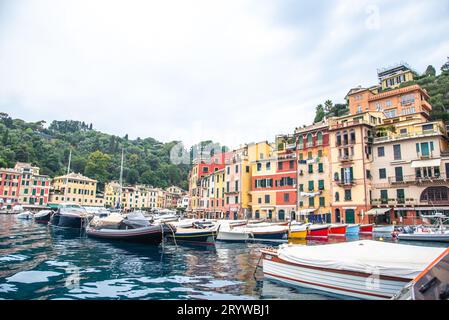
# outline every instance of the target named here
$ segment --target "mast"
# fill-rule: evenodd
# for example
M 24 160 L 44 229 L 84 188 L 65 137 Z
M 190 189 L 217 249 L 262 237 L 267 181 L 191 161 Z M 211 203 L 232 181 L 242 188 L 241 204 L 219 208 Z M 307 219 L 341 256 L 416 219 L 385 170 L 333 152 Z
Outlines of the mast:
M 72 151 L 70 147 L 69 152 L 70 150 L 68 164 L 67 168 L 66 179 L 66 185 L 64 189 L 64 198 L 67 203 L 67 197 L 66 197 L 68 186 L 68 176 L 70 172 L 70 167 L 71 163 Z
M 120 186 L 119 193 L 119 200 L 118 205 L 119 203 L 119 207 L 121 210 L 122 191 L 122 187 L 123 173 L 124 155 L 124 148 L 122 148 L 121 164 L 120 173 L 120 177 L 119 182 Z

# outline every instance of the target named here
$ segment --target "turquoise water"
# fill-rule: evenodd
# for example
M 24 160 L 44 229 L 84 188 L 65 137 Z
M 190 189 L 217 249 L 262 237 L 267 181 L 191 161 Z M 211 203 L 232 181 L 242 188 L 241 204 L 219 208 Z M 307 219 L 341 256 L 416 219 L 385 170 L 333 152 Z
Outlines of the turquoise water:
M 217 242 L 215 246 L 179 246 L 169 243 L 159 246 L 142 245 L 106 242 L 84 237 L 77 233 L 62 231 L 56 231 L 45 225 L 36 224 L 31 221 L 21 221 L 12 216 L 0 215 L 0 299 L 330 299 L 314 291 L 286 287 L 263 279 L 260 269 L 254 278 L 254 271 L 260 256 L 258 249 L 267 245 L 259 244 L 221 243 Z

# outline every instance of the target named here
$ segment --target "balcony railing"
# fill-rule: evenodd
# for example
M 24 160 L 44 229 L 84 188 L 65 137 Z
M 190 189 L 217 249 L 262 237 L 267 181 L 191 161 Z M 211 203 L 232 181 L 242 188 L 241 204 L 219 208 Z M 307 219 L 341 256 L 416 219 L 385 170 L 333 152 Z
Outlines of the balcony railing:
M 392 134 L 384 136 L 374 138 L 374 143 L 390 141 L 405 139 L 434 135 L 439 134 L 443 135 L 444 134 L 439 128 L 435 129 L 429 130 L 424 130 L 419 132 L 415 132 L 399 134 Z
M 344 156 L 339 156 L 339 161 L 343 162 L 347 161 L 351 161 L 353 160 L 353 156 L 351 155 L 342 155 Z
M 395 198 L 397 199 L 389 198 L 390 199 L 384 198 L 380 198 L 382 199 L 372 199 L 371 202 L 372 205 L 414 205 L 418 204 L 416 199 L 410 198 Z
M 355 181 L 353 180 L 334 180 L 334 181 L 338 186 L 343 187 L 350 187 L 354 185 L 355 185 Z
M 406 175 L 401 177 L 397 177 L 393 176 L 388 178 L 390 184 L 402 184 L 411 183 L 422 184 L 440 182 L 445 182 L 449 181 L 449 180 L 446 176 L 446 173 L 443 172 L 436 176 L 430 177 L 419 177 L 415 175 Z

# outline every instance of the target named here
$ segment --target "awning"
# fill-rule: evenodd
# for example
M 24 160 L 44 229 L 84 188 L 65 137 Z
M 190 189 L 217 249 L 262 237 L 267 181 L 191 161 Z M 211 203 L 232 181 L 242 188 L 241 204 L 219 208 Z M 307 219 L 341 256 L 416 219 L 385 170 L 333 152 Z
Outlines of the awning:
M 364 214 L 369 215 L 374 215 L 372 216 L 384 214 L 389 211 L 390 211 L 390 208 L 374 208 L 369 210 Z
M 441 159 L 431 159 L 429 160 L 420 160 L 412 161 L 411 166 L 412 168 L 431 167 L 439 167 L 441 163 Z
M 301 215 L 306 215 L 311 213 L 317 210 L 315 209 L 302 209 L 304 210 L 300 210 L 299 213 Z

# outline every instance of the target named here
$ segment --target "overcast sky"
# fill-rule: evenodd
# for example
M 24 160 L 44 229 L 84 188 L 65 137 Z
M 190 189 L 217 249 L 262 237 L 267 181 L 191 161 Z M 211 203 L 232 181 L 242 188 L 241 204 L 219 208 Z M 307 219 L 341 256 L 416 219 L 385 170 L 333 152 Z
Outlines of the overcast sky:
M 376 69 L 404 61 L 422 73 L 430 63 L 439 69 L 449 55 L 449 0 L 405 1 L 379 1 L 217 0 L 116 1 L 112 0 L 40 0 L 32 1 L 0 0 L 0 111 L 29 121 L 74 119 L 92 123 L 97 130 L 122 136 L 128 133 L 131 138 L 153 137 L 161 141 L 182 140 L 188 145 L 204 139 L 212 139 L 232 147 L 243 143 L 274 139 L 277 133 L 291 133 L 295 127 L 313 122 L 316 104 L 331 98 L 334 102 L 342 102 L 348 90 L 357 85 L 369 86 L 377 82 Z

